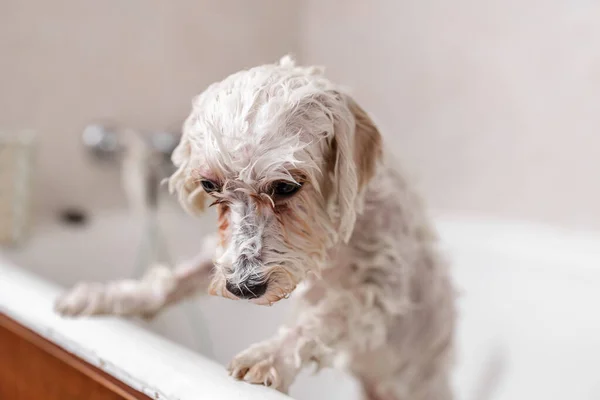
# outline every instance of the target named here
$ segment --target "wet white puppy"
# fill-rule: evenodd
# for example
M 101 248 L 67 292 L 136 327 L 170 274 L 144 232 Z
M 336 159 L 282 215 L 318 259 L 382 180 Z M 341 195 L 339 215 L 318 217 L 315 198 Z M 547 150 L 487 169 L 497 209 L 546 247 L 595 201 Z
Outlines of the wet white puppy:
M 368 115 L 318 68 L 296 66 L 292 59 L 286 56 L 279 62 L 239 72 L 211 86 L 194 100 L 192 112 L 185 123 L 182 139 L 172 158 L 179 170 L 170 178 L 170 186 L 190 213 L 202 212 L 210 201 L 219 214 L 218 234 L 206 239 L 198 258 L 176 268 L 155 267 L 140 281 L 123 281 L 104 284 L 80 284 L 57 301 L 57 310 L 66 315 L 118 314 L 123 315 L 153 315 L 167 305 L 202 290 L 233 299 L 247 299 L 258 304 L 269 304 L 288 297 L 302 281 L 304 288 L 295 295 L 298 310 L 294 324 L 284 327 L 273 337 L 251 347 L 234 358 L 229 368 L 233 377 L 287 391 L 302 367 L 312 362 L 328 367 L 340 355 L 345 367 L 362 382 L 366 399 L 451 400 L 450 379 L 455 315 L 454 295 L 447 267 L 436 251 L 436 239 L 420 202 L 403 177 L 384 155 L 381 135 Z

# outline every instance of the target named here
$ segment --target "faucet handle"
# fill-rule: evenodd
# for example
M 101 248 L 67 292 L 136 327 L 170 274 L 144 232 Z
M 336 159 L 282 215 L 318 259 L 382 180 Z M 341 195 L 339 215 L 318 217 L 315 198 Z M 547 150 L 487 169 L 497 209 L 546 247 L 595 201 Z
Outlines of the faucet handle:
M 120 141 L 118 133 L 115 130 L 99 124 L 90 124 L 84 128 L 82 136 L 82 141 L 89 154 L 101 161 L 107 161 L 116 159 L 124 150 L 123 145 Z
M 90 124 L 83 129 L 82 140 L 84 146 L 91 155 L 98 160 L 103 161 L 114 161 L 121 158 L 128 147 L 126 135 L 114 128 L 98 124 Z M 170 158 L 173 151 L 178 144 L 181 135 L 164 131 L 158 131 L 140 136 L 146 143 L 150 152 L 162 158 L 163 162 L 170 163 Z
M 180 140 L 180 135 L 168 132 L 163 131 L 159 131 L 149 135 L 150 146 L 153 151 L 163 156 L 164 160 L 170 163 L 171 155 L 178 144 Z

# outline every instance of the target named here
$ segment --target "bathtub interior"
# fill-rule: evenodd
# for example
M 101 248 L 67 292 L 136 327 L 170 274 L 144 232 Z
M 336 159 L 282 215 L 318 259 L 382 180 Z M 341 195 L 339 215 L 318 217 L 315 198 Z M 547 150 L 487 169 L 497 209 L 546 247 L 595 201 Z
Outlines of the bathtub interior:
M 141 222 L 127 209 L 101 210 L 90 215 L 87 223 L 82 226 L 65 225 L 57 219 L 40 222 L 30 240 L 20 248 L 3 249 L 1 254 L 15 264 L 66 288 L 82 280 L 104 282 L 116 279 L 130 278 L 136 275 L 136 264 L 142 233 Z M 275 332 L 285 318 L 291 302 L 280 302 L 270 307 L 261 307 L 248 303 L 207 296 L 199 296 L 182 304 L 171 307 L 150 322 L 136 319 L 132 322 L 215 360 L 223 365 L 227 365 L 233 356 L 251 344 L 267 338 Z M 200 218 L 188 217 L 176 204 L 164 203 L 159 212 L 160 227 L 171 259 L 175 262 L 194 256 L 204 235 L 214 231 L 215 217 L 211 212 Z M 332 399 L 359 399 L 358 387 L 352 378 L 338 371 L 328 370 L 314 376 L 307 370 L 300 376 L 291 393 L 297 399 L 311 399 L 330 392 Z
M 439 217 L 438 225 L 447 254 L 453 265 L 452 272 L 460 291 L 457 366 L 454 380 L 459 400 L 544 398 L 549 399 L 600 399 L 600 387 L 595 368 L 600 360 L 600 319 L 595 311 L 600 295 L 596 289 L 600 285 L 598 237 L 559 233 L 543 228 L 489 221 Z M 135 261 L 141 236 L 140 223 L 126 210 L 106 210 L 91 216 L 89 223 L 83 226 L 65 226 L 56 221 L 39 224 L 35 234 L 25 246 L 4 252 L 16 264 L 65 287 L 82 280 L 103 281 L 128 277 L 135 275 Z M 290 302 L 281 302 L 271 307 L 260 307 L 245 303 L 204 296 L 173 307 L 150 323 L 134 321 L 143 326 L 226 365 L 237 352 L 273 333 L 289 311 Z M 174 205 L 167 204 L 161 209 L 160 219 L 169 252 L 174 262 L 192 256 L 203 236 L 214 228 L 214 214 L 197 219 L 187 216 Z M 352 378 L 339 371 L 326 370 L 314 375 L 308 370 L 303 372 L 291 391 L 293 398 L 361 399 L 360 392 Z

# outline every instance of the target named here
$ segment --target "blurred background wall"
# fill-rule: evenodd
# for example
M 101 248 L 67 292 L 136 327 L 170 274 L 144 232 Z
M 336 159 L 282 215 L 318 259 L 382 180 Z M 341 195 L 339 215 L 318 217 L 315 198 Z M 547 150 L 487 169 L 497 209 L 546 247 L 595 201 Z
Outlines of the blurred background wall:
M 600 2 L 585 0 L 432 0 L 414 1 L 310 0 L 304 10 L 301 37 L 303 61 L 327 65 L 332 77 L 354 88 L 357 99 L 385 128 L 392 145 L 418 180 L 430 204 L 438 209 L 471 211 L 573 226 L 600 227 Z
M 353 88 L 357 100 L 377 118 L 391 146 L 420 185 L 429 203 L 438 210 L 468 211 L 561 224 L 600 228 L 600 180 L 598 176 L 600 141 L 600 3 L 592 1 L 530 0 L 427 0 L 423 1 L 375 0 L 246 1 L 242 0 L 115 1 L 69 0 L 5 0 L 0 3 L 0 129 L 34 128 L 40 132 L 40 169 L 37 201 L 40 211 L 50 213 L 65 205 L 117 206 L 122 202 L 116 174 L 90 165 L 78 141 L 84 125 L 94 121 L 110 121 L 122 126 L 151 130 L 177 129 L 189 110 L 190 99 L 211 82 L 242 68 L 273 61 L 288 52 L 295 52 L 301 62 L 326 65 L 331 77 Z
M 272 0 L 245 1 L 233 0 L 130 0 L 126 1 L 60 0 L 50 2 L 39 0 L 2 0 L 0 7 L 0 131 L 31 127 L 39 132 L 39 170 L 36 200 L 39 212 L 52 215 L 59 208 L 73 205 L 91 208 L 120 206 L 124 202 L 117 171 L 103 169 L 90 163 L 82 148 L 80 139 L 84 126 L 95 121 L 115 122 L 118 126 L 146 130 L 179 129 L 190 108 L 192 98 L 209 84 L 237 70 L 274 60 L 297 46 L 298 19 L 295 2 Z

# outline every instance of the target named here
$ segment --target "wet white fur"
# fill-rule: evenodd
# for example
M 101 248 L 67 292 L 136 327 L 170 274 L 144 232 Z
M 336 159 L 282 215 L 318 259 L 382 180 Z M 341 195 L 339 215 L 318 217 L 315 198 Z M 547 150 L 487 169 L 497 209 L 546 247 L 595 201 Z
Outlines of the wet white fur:
M 60 298 L 56 308 L 65 315 L 109 313 L 131 314 L 152 314 L 195 291 L 210 287 L 213 293 L 235 298 L 224 287 L 225 280 L 241 285 L 249 279 L 269 279 L 268 293 L 253 301 L 263 305 L 286 297 L 302 281 L 304 288 L 295 292 L 297 315 L 272 338 L 251 347 L 233 359 L 229 371 L 234 377 L 287 391 L 300 369 L 311 362 L 323 366 L 342 365 L 362 381 L 367 399 L 447 400 L 452 398 L 449 381 L 452 358 L 454 323 L 454 294 L 446 265 L 438 254 L 436 240 L 420 201 L 398 170 L 389 164 L 389 158 L 378 160 L 376 171 L 366 185 L 359 187 L 360 168 L 354 160 L 356 120 L 349 105 L 352 100 L 317 67 L 297 67 L 291 58 L 285 57 L 279 62 L 240 72 L 212 85 L 193 101 L 193 109 L 184 126 L 184 135 L 173 159 L 178 169 L 169 182 L 172 190 L 176 191 L 182 204 L 189 212 L 202 212 L 209 197 L 198 182 L 205 177 L 224 183 L 218 198 L 228 201 L 227 230 L 221 247 L 212 237 L 196 262 L 171 269 L 160 266 L 139 282 L 84 285 Z M 268 187 L 275 180 L 295 180 L 299 170 L 305 180 L 304 188 L 286 203 L 291 214 L 278 221 Z M 249 268 L 239 268 L 237 261 L 243 256 L 251 260 Z M 336 146 L 334 164 L 328 163 L 334 139 Z M 294 218 L 308 222 L 308 228 L 288 221 Z M 211 284 L 208 279 L 214 266 Z

